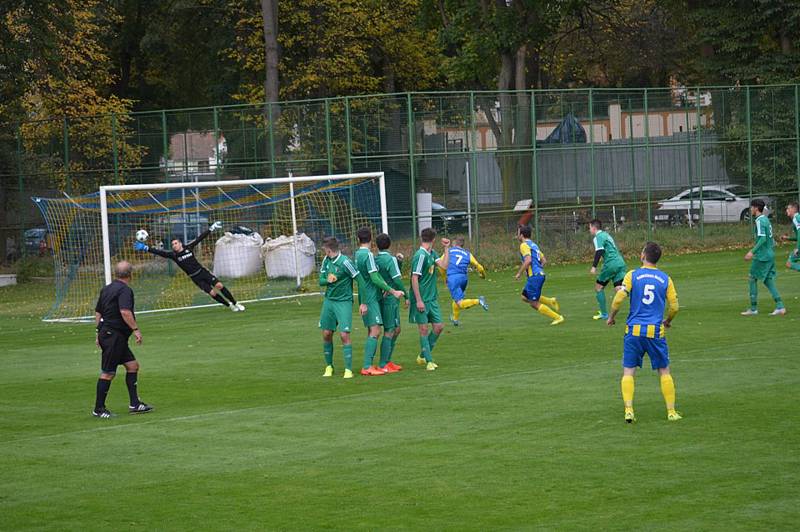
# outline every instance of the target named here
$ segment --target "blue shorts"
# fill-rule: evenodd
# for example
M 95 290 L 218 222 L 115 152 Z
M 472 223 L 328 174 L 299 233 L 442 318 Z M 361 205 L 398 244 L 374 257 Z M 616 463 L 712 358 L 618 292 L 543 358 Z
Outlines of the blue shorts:
M 459 302 L 464 299 L 468 281 L 468 277 L 465 275 L 458 275 L 447 276 L 447 285 L 453 301 Z
M 645 336 L 634 336 L 630 334 L 624 335 L 623 362 L 623 367 L 629 368 L 638 367 L 642 367 L 643 357 L 645 353 L 650 357 L 652 370 L 669 367 L 669 352 L 666 340 L 665 338 L 648 338 Z
M 538 301 L 541 295 L 543 285 L 545 282 L 545 275 L 534 275 L 529 277 L 528 278 L 526 284 L 522 292 L 523 296 L 530 301 Z

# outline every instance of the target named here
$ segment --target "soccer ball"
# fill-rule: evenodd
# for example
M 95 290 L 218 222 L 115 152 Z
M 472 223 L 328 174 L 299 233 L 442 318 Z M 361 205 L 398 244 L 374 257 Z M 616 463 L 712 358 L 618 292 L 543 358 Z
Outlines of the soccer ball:
M 136 232 L 136 240 L 140 242 L 144 242 L 148 239 L 149 235 L 147 231 L 143 229 L 141 229 Z

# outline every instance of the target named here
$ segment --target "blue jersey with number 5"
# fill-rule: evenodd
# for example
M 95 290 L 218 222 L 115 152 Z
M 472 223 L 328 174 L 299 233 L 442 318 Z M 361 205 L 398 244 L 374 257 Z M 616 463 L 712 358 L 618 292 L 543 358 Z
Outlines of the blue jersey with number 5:
M 627 274 L 623 284 L 630 297 L 630 313 L 627 320 L 628 326 L 639 325 L 660 325 L 663 319 L 665 308 L 669 293 L 675 291 L 671 280 L 667 274 L 655 268 L 649 267 L 642 267 Z
M 448 278 L 459 275 L 467 275 L 471 259 L 470 252 L 465 250 L 462 247 L 454 246 L 449 249 L 449 262 L 446 274 Z

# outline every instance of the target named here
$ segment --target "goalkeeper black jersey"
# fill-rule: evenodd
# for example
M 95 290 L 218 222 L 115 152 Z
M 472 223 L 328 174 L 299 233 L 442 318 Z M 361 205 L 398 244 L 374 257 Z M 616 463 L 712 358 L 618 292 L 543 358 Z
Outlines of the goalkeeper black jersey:
M 210 231 L 207 229 L 196 238 L 184 246 L 183 250 L 179 252 L 160 250 L 162 249 L 149 248 L 148 251 L 156 255 L 173 260 L 181 269 L 191 277 L 195 276 L 205 269 L 197 260 L 193 252 L 195 246 L 210 234 Z

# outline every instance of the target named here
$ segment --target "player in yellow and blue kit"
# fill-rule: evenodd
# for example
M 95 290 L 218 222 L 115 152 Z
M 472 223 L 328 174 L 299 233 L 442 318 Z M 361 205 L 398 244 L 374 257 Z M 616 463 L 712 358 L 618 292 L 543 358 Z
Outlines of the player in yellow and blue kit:
M 670 277 L 655 266 L 662 255 L 660 245 L 653 242 L 648 242 L 641 253 L 642 267 L 628 272 L 623 279 L 622 288 L 615 294 L 607 324 L 612 327 L 615 323 L 615 318 L 624 299 L 630 294 L 630 310 L 627 320 L 623 346 L 623 376 L 621 380 L 621 388 L 625 410 L 625 422 L 632 423 L 635 419 L 633 407 L 634 387 L 634 377 L 637 367 L 642 367 L 644 353 L 649 356 L 652 369 L 659 371 L 661 390 L 666 404 L 668 420 L 675 421 L 682 418 L 675 410 L 675 386 L 670 371 L 669 352 L 665 337 L 665 330 L 669 328 L 679 308 L 676 290 Z M 663 314 L 668 303 L 669 309 L 666 319 Z
M 450 319 L 454 326 L 459 326 L 460 311 L 479 305 L 488 312 L 488 305 L 484 296 L 480 296 L 476 299 L 465 299 L 465 293 L 468 283 L 468 269 L 471 265 L 477 270 L 481 278 L 485 278 L 485 269 L 468 250 L 464 249 L 465 240 L 463 236 L 459 236 L 454 239 L 455 245 L 449 249 L 449 262 L 446 272 L 446 283 L 452 298 L 451 307 L 452 311 Z
M 557 325 L 564 322 L 565 318 L 559 314 L 560 307 L 555 297 L 547 297 L 541 295 L 545 279 L 544 266 L 546 262 L 546 258 L 535 243 L 531 239 L 531 226 L 522 226 L 518 228 L 517 237 L 520 242 L 519 252 L 522 263 L 515 277 L 517 280 L 524 272 L 526 276 L 526 284 L 522 292 L 522 300 L 540 313 L 552 319 L 551 325 Z

